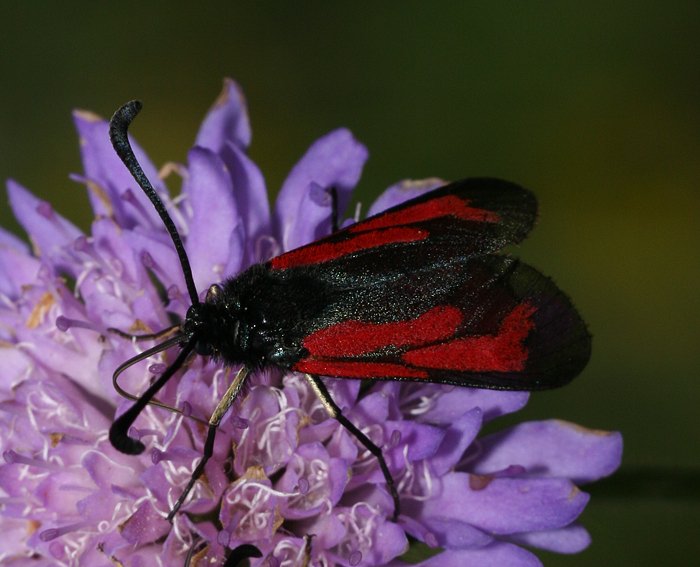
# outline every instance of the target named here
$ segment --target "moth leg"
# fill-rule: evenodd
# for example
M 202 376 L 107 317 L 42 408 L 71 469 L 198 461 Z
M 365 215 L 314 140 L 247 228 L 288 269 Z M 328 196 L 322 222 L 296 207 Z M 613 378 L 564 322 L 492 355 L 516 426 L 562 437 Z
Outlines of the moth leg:
M 303 561 L 300 567 L 311 567 L 312 542 L 313 537 L 315 537 L 315 534 L 308 534 L 304 536 L 304 541 L 305 543 L 303 552 Z
M 343 415 L 341 409 L 333 400 L 328 390 L 323 382 L 316 375 L 305 374 L 306 377 L 314 391 L 321 401 L 330 416 L 334 418 L 354 436 L 377 460 L 384 477 L 394 503 L 394 512 L 391 519 L 395 522 L 400 512 L 400 506 L 398 492 L 393 478 L 391 474 L 381 449 L 374 444 L 365 434 Z
M 188 483 L 171 510 L 167 516 L 167 520 L 172 523 L 174 517 L 186 499 L 196 482 L 203 473 L 206 464 L 213 454 L 214 442 L 217 429 L 223 417 L 237 398 L 241 390 L 249 371 L 246 367 L 242 367 L 237 374 L 219 403 L 214 410 L 209 420 L 208 426 L 208 430 L 203 451 L 202 458 L 193 472 Z
M 191 567 L 192 559 L 196 556 L 200 554 L 204 554 L 207 549 L 207 545 L 202 541 L 200 540 L 195 543 L 194 540 L 190 547 L 185 558 L 184 567 Z
M 334 233 L 338 231 L 340 222 L 339 215 L 340 215 L 338 207 L 338 192 L 336 187 L 332 185 L 329 189 L 331 200 L 331 233 Z

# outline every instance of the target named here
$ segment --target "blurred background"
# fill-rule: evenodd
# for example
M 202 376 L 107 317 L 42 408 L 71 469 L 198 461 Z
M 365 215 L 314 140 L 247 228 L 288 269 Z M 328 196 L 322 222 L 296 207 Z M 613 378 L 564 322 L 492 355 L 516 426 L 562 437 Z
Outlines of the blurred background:
M 621 430 L 625 437 L 624 463 L 618 479 L 589 488 L 594 497 L 581 519 L 594 536 L 591 548 L 576 557 L 539 553 L 547 566 L 687 564 L 700 550 L 699 448 L 700 288 L 700 3 L 694 1 L 474 3 L 460 2 L 318 2 L 207 2 L 196 8 L 164 2 L 120 2 L 116 8 L 93 2 L 1 3 L 0 70 L 0 178 L 15 178 L 87 229 L 91 216 L 82 186 L 69 181 L 67 175 L 81 170 L 70 110 L 84 107 L 107 117 L 124 101 L 139 97 L 147 104 L 133 131 L 156 164 L 184 160 L 202 117 L 219 92 L 223 76 L 236 79 L 247 95 L 254 135 L 251 153 L 274 192 L 312 141 L 336 126 L 348 126 L 368 147 L 371 155 L 357 194 L 366 204 L 397 179 L 439 176 L 448 179 L 484 175 L 507 178 L 534 189 L 542 205 L 539 226 L 516 253 L 558 281 L 573 298 L 590 325 L 595 340 L 592 363 L 578 380 L 561 391 L 537 394 L 517 420 L 555 416 L 595 428 Z M 3 197 L 0 212 L 1 225 L 19 232 Z

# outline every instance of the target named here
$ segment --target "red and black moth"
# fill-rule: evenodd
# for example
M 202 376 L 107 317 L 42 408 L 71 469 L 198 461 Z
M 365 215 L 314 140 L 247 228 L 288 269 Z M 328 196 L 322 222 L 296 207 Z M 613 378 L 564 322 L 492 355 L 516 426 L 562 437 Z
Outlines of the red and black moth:
M 128 454 L 140 454 L 146 447 L 127 433 L 139 414 L 193 352 L 212 357 L 227 366 L 242 366 L 210 418 L 203 456 L 168 517 L 171 521 L 211 458 L 217 426 L 237 397 L 249 374 L 267 366 L 303 373 L 329 413 L 353 434 L 377 459 L 394 502 L 394 519 L 399 514 L 399 499 L 393 478 L 379 448 L 341 413 L 319 376 L 372 380 L 414 380 L 469 387 L 511 390 L 536 390 L 563 386 L 581 372 L 589 359 L 591 342 L 586 326 L 566 295 L 548 278 L 512 257 L 497 254 L 504 246 L 520 242 L 531 229 L 536 217 L 537 202 L 530 191 L 509 182 L 488 178 L 468 179 L 449 184 L 262 264 L 254 265 L 239 275 L 209 288 L 205 301 L 200 302 L 182 241 L 164 206 L 139 165 L 128 142 L 127 128 L 142 106 L 135 100 L 118 109 L 110 123 L 110 135 L 114 148 L 158 212 L 173 241 L 181 263 L 192 305 L 181 325 L 144 338 L 173 335 L 159 345 L 120 365 L 113 380 L 127 367 L 176 344 L 182 348 L 171 365 L 110 428 L 110 440 L 116 449 Z

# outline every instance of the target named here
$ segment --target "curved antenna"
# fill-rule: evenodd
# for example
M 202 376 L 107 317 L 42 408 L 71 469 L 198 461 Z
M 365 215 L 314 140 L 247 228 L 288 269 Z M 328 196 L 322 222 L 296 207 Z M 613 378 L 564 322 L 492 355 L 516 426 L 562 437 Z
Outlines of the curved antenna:
M 191 337 L 175 360 L 165 371 L 128 410 L 116 419 L 110 427 L 109 438 L 112 445 L 121 452 L 127 454 L 140 454 L 145 450 L 145 446 L 140 440 L 129 437 L 128 432 L 138 416 L 151 401 L 155 395 L 179 369 L 195 347 L 196 339 Z
M 199 304 L 198 294 L 195 286 L 189 261 L 183 244 L 175 225 L 158 195 L 143 171 L 134 154 L 128 139 L 128 127 L 143 106 L 140 101 L 134 100 L 125 104 L 115 112 L 110 122 L 109 134 L 113 146 L 116 152 L 142 190 L 153 204 L 173 242 L 181 264 L 189 296 L 193 305 Z
M 113 387 L 119 395 L 126 399 L 134 401 L 138 401 L 139 397 L 132 394 L 122 388 L 118 382 L 119 376 L 129 368 L 135 364 L 169 348 L 174 345 L 179 344 L 188 340 L 187 336 L 179 334 L 151 348 L 144 351 L 121 364 L 115 371 L 112 378 L 113 383 Z M 149 402 L 150 405 L 156 406 L 184 416 L 206 425 L 207 421 L 191 415 L 187 414 L 182 410 L 154 399 Z
M 160 331 L 152 333 L 136 334 L 125 332 L 113 327 L 108 327 L 106 330 L 125 339 L 134 341 L 157 340 L 173 334 L 179 330 L 181 325 L 175 324 Z

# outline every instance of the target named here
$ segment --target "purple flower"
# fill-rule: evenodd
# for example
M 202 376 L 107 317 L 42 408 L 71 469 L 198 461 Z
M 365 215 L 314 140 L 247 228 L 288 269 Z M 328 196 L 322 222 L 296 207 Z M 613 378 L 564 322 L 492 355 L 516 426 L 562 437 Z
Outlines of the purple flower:
M 402 508 L 398 521 L 392 522 L 393 505 L 377 462 L 347 431 L 329 417 L 300 374 L 259 371 L 220 427 L 212 459 L 172 527 L 165 519 L 201 456 L 206 429 L 197 421 L 150 405 L 138 419 L 135 432 L 150 450 L 139 456 L 120 455 L 110 444 L 106 433 L 115 416 L 132 403 L 117 396 L 110 379 L 116 366 L 155 343 L 129 341 L 108 330 L 114 328 L 135 334 L 162 330 L 187 311 L 188 297 L 175 252 L 156 213 L 110 147 L 106 121 L 86 112 L 75 112 L 85 172 L 72 178 L 86 187 L 96 217 L 87 235 L 16 182 L 7 182 L 11 208 L 29 236 L 31 247 L 0 228 L 0 449 L 4 458 L 0 468 L 0 563 L 13 567 L 58 565 L 123 566 L 179 565 L 193 552 L 193 563 L 206 557 L 219 564 L 229 550 L 248 542 L 263 552 L 253 565 L 292 566 L 310 557 L 313 565 L 400 565 L 410 536 L 441 552 L 420 565 L 539 565 L 538 558 L 524 547 L 574 554 L 588 546 L 589 535 L 576 521 L 589 499 L 576 486 L 609 475 L 619 466 L 622 444 L 620 434 L 588 430 L 562 421 L 529 422 L 481 438 L 482 424 L 523 407 L 529 395 L 402 382 L 380 382 L 360 391 L 359 381 L 325 380 L 340 408 L 383 450 L 398 487 Z M 222 94 L 206 117 L 185 164 L 170 164 L 158 172 L 138 146 L 134 150 L 184 238 L 198 289 L 329 232 L 332 203 L 324 188 L 338 187 L 341 211 L 346 206 L 367 157 L 367 150 L 345 129 L 335 130 L 315 142 L 290 173 L 271 212 L 262 173 L 246 154 L 251 135 L 244 99 L 235 82 L 226 80 Z M 161 401 L 206 421 L 235 372 L 198 357 L 158 395 Z M 167 351 L 134 366 L 120 377 L 121 384 L 128 392 L 140 393 L 175 355 Z M 387 190 L 369 210 L 376 213 L 439 184 L 439 180 L 400 183 Z M 170 198 L 168 185 L 183 181 L 180 196 Z

